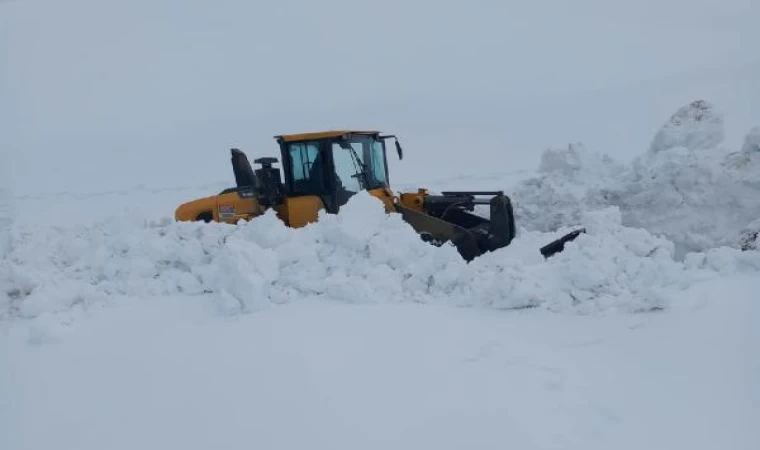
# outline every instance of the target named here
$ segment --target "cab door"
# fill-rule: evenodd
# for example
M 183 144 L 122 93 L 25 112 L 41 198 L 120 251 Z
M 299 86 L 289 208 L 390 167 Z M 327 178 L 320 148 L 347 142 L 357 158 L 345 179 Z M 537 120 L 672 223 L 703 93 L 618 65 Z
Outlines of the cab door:
M 314 141 L 287 142 L 283 156 L 283 162 L 285 166 L 287 195 L 283 204 L 274 208 L 278 211 L 278 216 L 288 225 L 295 228 L 302 227 L 309 223 L 316 222 L 320 210 L 325 209 L 329 212 L 334 212 L 325 206 L 329 195 L 329 161 L 326 157 L 324 149 L 324 141 L 316 140 Z

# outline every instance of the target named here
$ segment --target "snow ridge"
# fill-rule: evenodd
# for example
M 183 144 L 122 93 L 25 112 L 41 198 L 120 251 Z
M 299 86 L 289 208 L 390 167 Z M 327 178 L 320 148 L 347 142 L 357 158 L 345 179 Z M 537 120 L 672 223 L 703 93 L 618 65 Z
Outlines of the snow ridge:
M 751 130 L 741 151 L 731 152 L 719 147 L 724 137 L 722 116 L 707 102 L 697 101 L 678 110 L 656 134 L 649 151 L 638 157 L 629 165 L 619 164 L 609 157 L 587 152 L 580 143 L 563 150 L 549 149 L 543 154 L 539 175 L 518 185 L 513 193 L 519 222 L 528 229 L 550 231 L 562 225 L 581 224 L 581 213 L 612 205 L 621 209 L 623 225 L 644 228 L 653 233 L 665 236 L 676 244 L 676 257 L 680 259 L 690 252 L 703 252 L 718 246 L 741 247 L 742 231 L 760 216 L 760 126 Z
M 650 146 L 650 153 L 657 153 L 667 151 L 674 148 L 686 148 L 694 150 L 712 149 L 720 145 L 725 138 L 723 116 L 711 103 L 703 100 L 693 102 L 678 109 L 656 134 Z
M 510 246 L 466 264 L 451 245 L 438 248 L 423 242 L 397 214 L 386 215 L 380 202 L 366 193 L 353 197 L 340 215 L 323 215 L 318 222 L 301 229 L 288 228 L 272 213 L 250 222 L 236 225 L 181 223 L 127 223 L 107 222 L 85 228 L 12 228 L 12 250 L 0 264 L 0 313 L 8 317 L 37 317 L 74 308 L 85 309 L 121 298 L 139 299 L 178 294 L 206 296 L 223 315 L 254 311 L 276 304 L 319 298 L 356 303 L 423 303 L 498 308 L 537 307 L 560 312 L 648 311 L 667 307 L 668 294 L 720 273 L 713 260 L 728 261 L 738 270 L 760 270 L 760 253 L 725 248 L 718 253 L 691 257 L 688 266 L 673 259 L 674 243 L 640 229 L 622 227 L 620 210 L 612 206 L 581 217 L 589 232 L 567 246 L 563 253 L 544 261 L 537 248 L 555 238 L 557 234 L 524 231 Z

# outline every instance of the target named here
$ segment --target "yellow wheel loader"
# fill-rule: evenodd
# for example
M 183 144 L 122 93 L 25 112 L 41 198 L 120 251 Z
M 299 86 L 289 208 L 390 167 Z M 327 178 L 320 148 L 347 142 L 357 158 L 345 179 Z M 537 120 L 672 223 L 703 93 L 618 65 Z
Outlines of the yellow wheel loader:
M 320 209 L 335 215 L 358 191 L 366 191 L 383 202 L 388 213 L 399 213 L 420 235 L 422 239 L 434 245 L 453 244 L 465 260 L 470 261 L 484 253 L 508 246 L 515 236 L 515 220 L 510 199 L 501 191 L 488 192 L 474 191 L 443 192 L 437 195 L 429 194 L 425 189 L 397 195 L 390 189 L 385 142 L 393 138 L 399 159 L 403 159 L 403 150 L 395 135 L 383 135 L 376 131 L 354 131 L 346 130 L 274 136 L 280 147 L 283 175 L 272 165 L 279 161 L 271 156 L 253 160 L 260 167 L 253 170 L 245 154 L 236 148 L 231 149 L 231 159 L 236 185 L 217 194 L 180 205 L 175 212 L 176 221 L 195 221 L 236 223 L 241 220 L 250 220 L 263 214 L 271 208 L 286 225 L 295 228 L 317 221 Z M 577 230 L 541 248 L 541 253 L 546 257 L 563 250 L 565 243 L 577 237 L 584 230 Z M 490 219 L 473 213 L 476 205 L 490 205 Z

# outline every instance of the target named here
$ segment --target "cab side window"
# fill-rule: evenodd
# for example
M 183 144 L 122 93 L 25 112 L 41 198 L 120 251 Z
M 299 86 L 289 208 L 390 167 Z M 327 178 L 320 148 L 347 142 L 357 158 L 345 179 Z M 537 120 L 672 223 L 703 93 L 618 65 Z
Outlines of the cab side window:
M 292 189 L 294 193 L 320 193 L 324 191 L 324 165 L 322 161 L 322 157 L 319 151 L 319 143 L 303 142 L 301 143 L 292 143 L 289 147 L 289 153 L 292 175 L 293 173 L 293 184 Z

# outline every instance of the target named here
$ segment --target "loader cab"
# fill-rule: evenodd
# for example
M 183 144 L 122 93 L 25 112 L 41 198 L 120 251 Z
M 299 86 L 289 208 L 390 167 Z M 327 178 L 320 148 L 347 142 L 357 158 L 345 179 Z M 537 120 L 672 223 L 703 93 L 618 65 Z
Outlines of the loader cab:
M 371 192 L 382 191 L 389 191 L 389 183 L 385 141 L 393 136 L 382 136 L 376 131 L 333 131 L 328 132 L 275 136 L 280 148 L 284 176 L 283 185 L 284 191 L 288 197 L 317 196 L 321 199 L 327 212 L 335 213 L 354 195 L 363 189 Z M 397 143 L 397 152 L 402 156 L 401 148 Z
M 236 223 L 240 220 L 248 220 L 262 214 L 267 208 L 273 208 L 281 220 L 291 227 L 300 227 L 317 220 L 320 209 L 335 214 L 354 195 L 363 190 L 382 200 L 388 211 L 394 210 L 394 197 L 389 187 L 388 170 L 386 155 L 386 139 L 396 139 L 396 149 L 400 159 L 404 154 L 395 136 L 383 136 L 373 131 L 327 131 L 323 132 L 274 136 L 280 146 L 281 160 L 273 157 L 264 157 L 254 160 L 255 169 L 251 167 L 245 154 L 236 148 L 231 149 L 231 160 L 236 186 L 225 189 L 217 195 L 194 200 L 180 205 L 175 212 L 175 218 L 180 221 L 193 221 L 197 220 Z M 281 162 L 281 168 L 273 165 Z

